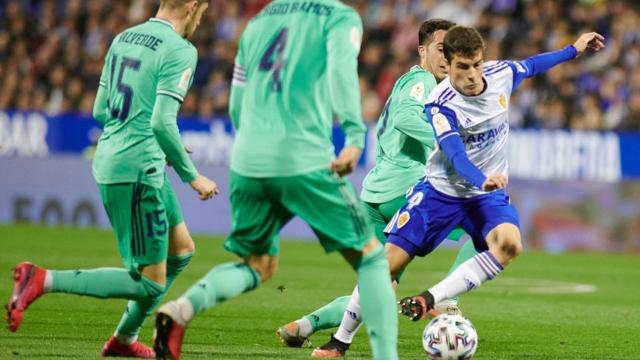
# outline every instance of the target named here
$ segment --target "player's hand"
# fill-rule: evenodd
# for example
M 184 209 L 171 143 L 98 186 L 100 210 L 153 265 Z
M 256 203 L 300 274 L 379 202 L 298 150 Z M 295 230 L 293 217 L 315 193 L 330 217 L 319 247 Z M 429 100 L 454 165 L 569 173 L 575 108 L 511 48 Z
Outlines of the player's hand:
M 595 52 L 599 51 L 605 47 L 604 42 L 605 38 L 601 35 L 595 32 L 589 32 L 581 35 L 573 45 L 576 49 L 579 56 L 585 52 L 586 50 L 590 50 Z
M 508 184 L 508 178 L 504 175 L 500 173 L 494 173 L 489 175 L 485 181 L 482 186 L 482 191 L 491 191 L 505 188 Z
M 355 168 L 360 157 L 362 153 L 362 149 L 354 146 L 345 146 L 341 151 L 336 159 L 331 162 L 329 167 L 331 171 L 336 172 L 339 176 L 343 176 L 352 172 Z
M 205 200 L 209 199 L 218 194 L 217 184 L 213 181 L 202 175 L 198 174 L 196 178 L 190 184 L 194 190 L 198 193 L 200 200 Z

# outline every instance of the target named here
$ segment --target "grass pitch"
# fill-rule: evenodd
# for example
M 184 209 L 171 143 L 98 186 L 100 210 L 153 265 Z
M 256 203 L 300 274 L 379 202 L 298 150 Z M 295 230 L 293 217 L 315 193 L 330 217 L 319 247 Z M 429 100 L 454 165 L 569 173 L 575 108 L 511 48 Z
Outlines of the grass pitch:
M 475 324 L 480 339 L 476 359 L 640 359 L 640 258 L 636 255 L 591 254 L 576 253 L 557 255 L 526 251 L 499 278 L 464 296 L 461 301 L 462 312 Z M 309 359 L 311 348 L 296 349 L 281 347 L 274 332 L 280 325 L 297 318 L 341 295 L 350 294 L 355 282 L 355 275 L 337 254 L 325 255 L 317 243 L 285 241 L 282 245 L 280 269 L 277 275 L 257 290 L 223 304 L 196 318 L 189 326 L 183 348 L 183 359 Z M 20 331 L 15 334 L 0 330 L 0 359 L 98 358 L 101 346 L 113 331 L 125 306 L 125 300 L 103 300 L 60 294 L 49 294 L 40 299 L 27 311 Z M 10 269 L 19 261 L 28 260 L 49 268 L 62 269 L 121 266 L 111 233 L 107 231 L 27 226 L 0 226 L 2 253 L 0 257 L 0 299 L 6 302 L 11 292 Z M 424 259 L 416 259 L 405 274 L 398 295 L 405 296 L 422 291 L 442 278 L 456 255 L 453 249 L 441 249 Z M 174 299 L 214 265 L 235 258 L 222 250 L 222 238 L 196 236 L 197 255 L 167 296 Z M 415 323 L 400 318 L 399 349 L 401 359 L 424 359 L 420 336 L 426 322 Z M 347 359 L 367 359 L 371 357 L 365 331 L 360 331 L 348 355 Z M 143 342 L 149 343 L 152 335 L 152 321 L 147 320 L 140 337 Z M 328 338 L 330 331 L 323 331 L 311 337 L 314 345 L 322 345 Z

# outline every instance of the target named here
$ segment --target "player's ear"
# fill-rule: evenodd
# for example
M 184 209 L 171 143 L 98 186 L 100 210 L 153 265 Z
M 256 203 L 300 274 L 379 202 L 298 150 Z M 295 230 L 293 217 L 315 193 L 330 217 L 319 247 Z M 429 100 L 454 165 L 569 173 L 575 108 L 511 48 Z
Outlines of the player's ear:
M 187 4 L 187 14 L 190 15 L 196 12 L 198 8 L 199 2 L 198 0 L 190 0 Z

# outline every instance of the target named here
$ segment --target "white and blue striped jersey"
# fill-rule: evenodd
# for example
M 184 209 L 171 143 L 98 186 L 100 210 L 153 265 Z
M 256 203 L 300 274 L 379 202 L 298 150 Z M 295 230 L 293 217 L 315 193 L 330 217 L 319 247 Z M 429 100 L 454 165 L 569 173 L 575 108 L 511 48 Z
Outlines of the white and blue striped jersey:
M 484 64 L 483 77 L 486 84 L 485 89 L 481 94 L 474 96 L 465 96 L 452 87 L 449 77 L 442 81 L 430 94 L 425 107 L 425 111 L 434 129 L 438 143 L 450 136 L 459 135 L 462 141 L 469 161 L 474 165 L 486 176 L 497 172 L 508 176 L 507 152 L 507 141 L 509 130 L 508 108 L 511 93 L 524 77 L 526 70 L 522 63 L 509 61 L 489 61 Z M 438 191 L 454 197 L 467 198 L 487 193 L 458 174 L 449 161 L 439 144 L 429 157 L 426 167 L 426 178 Z

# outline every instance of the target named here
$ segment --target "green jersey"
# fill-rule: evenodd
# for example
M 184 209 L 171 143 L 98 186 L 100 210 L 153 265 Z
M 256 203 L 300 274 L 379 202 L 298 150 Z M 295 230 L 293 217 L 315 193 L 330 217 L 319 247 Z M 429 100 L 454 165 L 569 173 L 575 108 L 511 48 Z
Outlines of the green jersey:
M 231 161 L 231 169 L 240 175 L 254 177 L 294 176 L 327 168 L 334 157 L 334 149 L 331 139 L 333 124 L 333 114 L 337 116 L 346 135 L 346 144 L 363 148 L 366 129 L 362 121 L 357 70 L 357 57 L 360 49 L 362 25 L 359 15 L 351 8 L 335 0 L 296 1 L 292 0 L 275 0 L 251 19 L 240 39 L 231 89 L 230 113 L 236 132 Z
M 430 92 L 436 85 L 436 79 L 432 74 L 417 66 L 413 66 L 409 71 L 397 80 L 385 105 L 376 127 L 377 139 L 376 165 L 372 168 L 364 179 L 361 197 L 364 201 L 371 203 L 381 203 L 392 200 L 402 194 L 424 176 L 425 164 L 430 152 L 434 145 L 433 129 L 429 124 L 423 112 L 425 102 Z
M 166 141 L 179 142 L 176 152 L 183 151 L 175 123 L 175 115 L 191 84 L 197 60 L 197 52 L 194 46 L 178 34 L 170 22 L 155 17 L 145 23 L 129 28 L 115 37 L 107 54 L 100 81 L 99 95 L 94 106 L 94 117 L 104 123 L 104 131 L 99 140 L 93 164 L 93 173 L 97 183 L 106 184 L 139 182 L 158 188 L 163 184 L 165 164 Z M 198 174 L 189 158 L 182 153 L 172 158 L 173 165 L 183 181 L 192 181 Z M 162 97 L 167 97 L 176 104 L 175 113 L 164 111 L 155 104 Z M 159 136 L 157 127 L 152 127 L 152 116 L 160 123 L 167 122 L 171 123 L 167 137 Z

